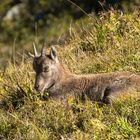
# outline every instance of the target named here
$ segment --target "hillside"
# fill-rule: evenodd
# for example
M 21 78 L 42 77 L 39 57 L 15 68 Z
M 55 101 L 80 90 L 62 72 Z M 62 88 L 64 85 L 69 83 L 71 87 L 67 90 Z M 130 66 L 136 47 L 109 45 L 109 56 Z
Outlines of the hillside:
M 26 53 L 20 56 L 13 55 L 13 63 L 9 62 L 8 66 L 3 70 L 0 71 L 0 139 L 5 140 L 23 140 L 60 140 L 58 139 L 66 140 L 120 140 L 125 139 L 136 140 L 140 140 L 140 92 L 131 89 L 125 96 L 118 98 L 109 105 L 104 105 L 100 106 L 96 102 L 92 102 L 88 100 L 84 103 L 79 100 L 77 104 L 73 97 L 68 97 L 68 106 L 66 106 L 64 101 L 55 101 L 47 98 L 47 93 L 41 95 L 33 92 L 34 74 L 32 67 L 32 59 Z M 139 19 L 140 13 L 136 12 L 129 14 L 123 14 L 113 10 L 105 13 L 101 13 L 99 17 L 97 17 L 90 15 L 78 21 L 70 26 L 65 37 L 65 43 L 57 47 L 58 55 L 65 68 L 76 74 L 99 73 L 117 71 L 123 71 L 140 72 L 140 17 Z M 31 42 L 27 42 L 26 46 L 31 48 Z M 41 49 L 41 40 L 39 45 L 38 49 Z M 20 60 L 20 63 L 16 63 Z

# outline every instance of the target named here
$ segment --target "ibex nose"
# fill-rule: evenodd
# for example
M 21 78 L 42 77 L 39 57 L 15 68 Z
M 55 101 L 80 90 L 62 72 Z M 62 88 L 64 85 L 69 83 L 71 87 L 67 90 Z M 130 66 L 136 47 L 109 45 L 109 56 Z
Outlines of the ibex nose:
M 37 90 L 38 92 L 39 88 L 39 85 L 37 83 L 34 87 L 36 91 Z

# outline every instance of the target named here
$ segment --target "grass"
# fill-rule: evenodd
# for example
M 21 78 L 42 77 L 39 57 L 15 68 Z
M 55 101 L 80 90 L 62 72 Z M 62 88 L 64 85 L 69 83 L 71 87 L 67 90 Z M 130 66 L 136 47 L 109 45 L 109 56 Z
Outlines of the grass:
M 88 100 L 84 103 L 80 102 L 76 103 L 74 97 L 68 97 L 68 103 L 67 107 L 64 101 L 55 101 L 47 98 L 47 94 L 41 95 L 33 92 L 34 74 L 31 65 L 31 60 L 27 58 L 27 60 L 16 66 L 10 63 L 5 70 L 0 72 L 0 122 L 0 139 L 9 140 L 13 139 L 22 140 L 44 140 L 57 139 L 87 140 L 91 139 L 100 140 L 120 140 L 125 139 L 136 140 L 140 139 L 140 96 L 139 92 L 133 90 L 129 91 L 129 95 L 117 99 L 110 105 L 99 106 L 96 102 L 92 102 Z M 140 20 L 138 17 L 138 13 L 121 15 L 121 14 L 115 11 L 109 11 L 111 12 L 101 14 L 97 19 L 89 18 L 83 19 L 76 24 L 71 26 L 69 30 L 69 34 L 66 40 L 65 47 L 62 48 L 58 47 L 58 55 L 60 59 L 70 71 L 78 74 L 85 73 L 112 72 L 110 71 L 125 71 L 140 72 Z

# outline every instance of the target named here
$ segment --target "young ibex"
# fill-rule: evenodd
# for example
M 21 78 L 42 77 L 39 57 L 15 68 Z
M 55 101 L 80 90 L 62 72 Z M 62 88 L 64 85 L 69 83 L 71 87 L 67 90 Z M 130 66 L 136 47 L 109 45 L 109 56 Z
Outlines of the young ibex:
M 85 96 L 92 100 L 100 101 L 106 103 L 110 103 L 110 98 L 111 98 L 118 93 L 123 90 L 133 87 L 137 89 L 140 87 L 140 79 L 139 75 L 130 73 L 131 72 L 120 72 L 104 73 L 100 74 L 80 75 L 76 75 L 69 72 L 65 70 L 59 61 L 56 54 L 56 50 L 55 47 L 51 47 L 50 53 L 46 55 L 46 48 L 42 47 L 41 55 L 38 55 L 34 44 L 34 52 L 33 69 L 35 70 L 36 74 L 35 85 L 34 87 L 37 91 L 42 92 L 47 91 L 50 97 L 55 98 L 59 98 L 67 96 L 69 94 L 73 94 L 78 96 L 84 99 Z

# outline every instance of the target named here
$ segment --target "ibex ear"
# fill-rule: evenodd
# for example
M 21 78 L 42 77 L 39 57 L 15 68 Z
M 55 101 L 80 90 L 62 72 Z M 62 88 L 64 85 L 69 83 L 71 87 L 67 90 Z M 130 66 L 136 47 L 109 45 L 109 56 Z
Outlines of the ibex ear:
M 57 52 L 54 46 L 52 46 L 50 52 L 50 56 L 52 60 L 57 61 L 58 61 L 57 57 L 56 53 L 57 55 Z

